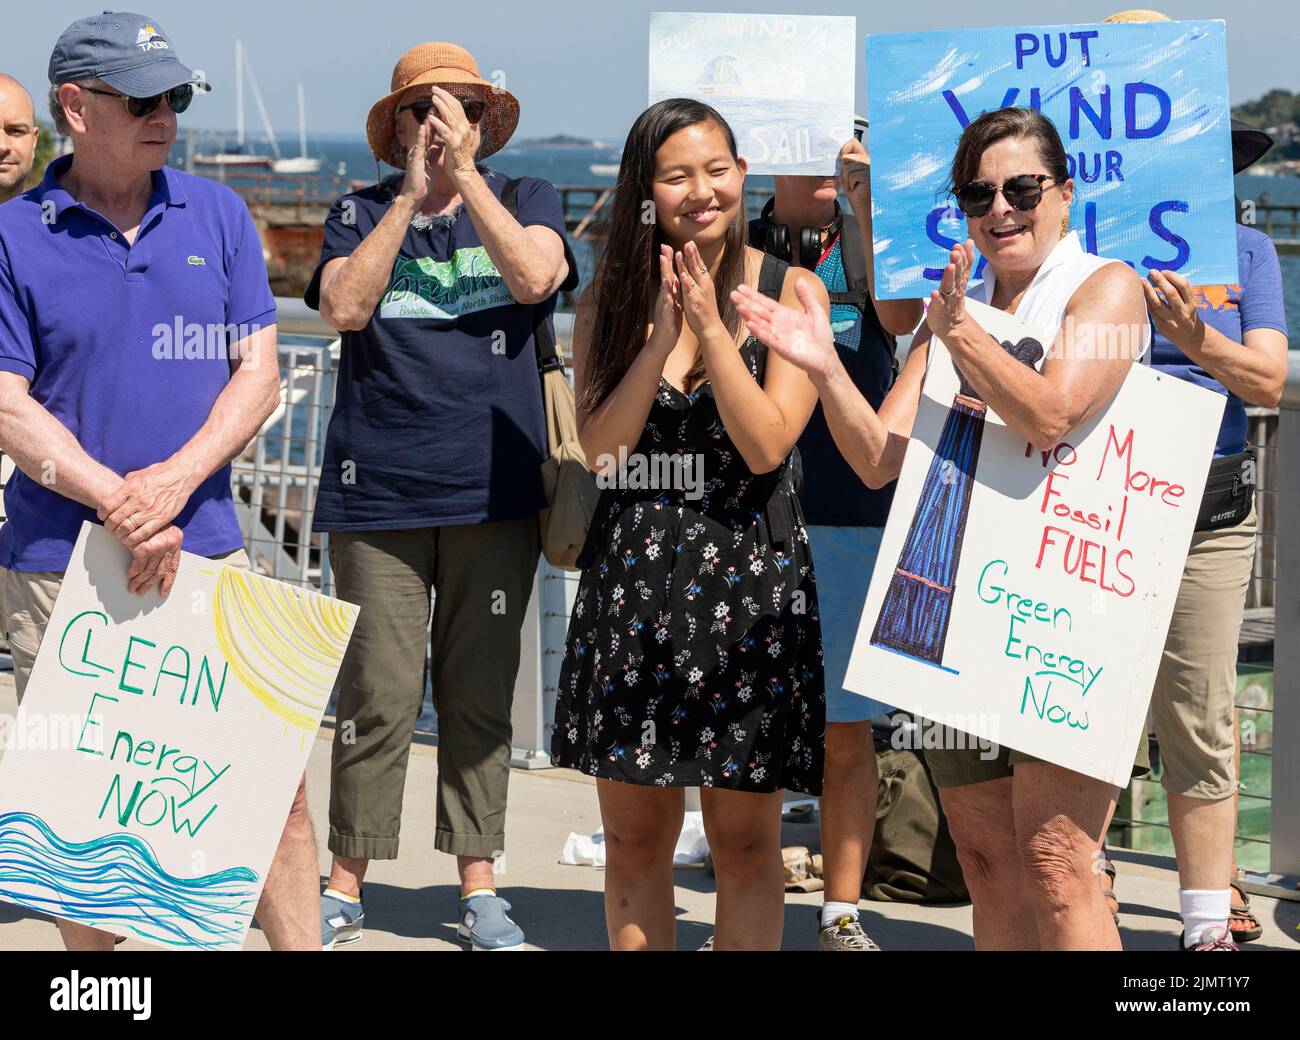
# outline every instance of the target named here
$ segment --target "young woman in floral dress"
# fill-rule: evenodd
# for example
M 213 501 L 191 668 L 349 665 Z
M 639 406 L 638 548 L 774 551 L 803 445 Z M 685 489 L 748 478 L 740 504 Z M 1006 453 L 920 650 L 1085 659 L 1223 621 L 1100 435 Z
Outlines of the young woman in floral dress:
M 610 942 L 614 949 L 672 949 L 675 944 L 672 854 L 682 822 L 685 787 L 698 786 L 717 879 L 716 949 L 778 949 L 783 923 L 783 879 L 779 835 L 782 788 L 820 793 L 824 742 L 824 697 L 820 636 L 812 562 L 795 489 L 797 440 L 816 402 L 809 378 L 747 333 L 731 295 L 745 284 L 802 313 L 828 312 L 827 293 L 817 277 L 746 246 L 744 168 L 731 131 L 715 110 L 699 102 L 676 98 L 654 105 L 639 117 L 625 144 L 607 243 L 594 284 L 579 302 L 573 346 L 580 438 L 590 466 L 608 477 L 587 545 L 561 673 L 552 760 L 596 777 L 607 846 L 605 905 Z M 668 481 L 631 477 L 638 463 L 653 476 L 676 476 Z M 620 451 L 630 464 L 618 478 Z

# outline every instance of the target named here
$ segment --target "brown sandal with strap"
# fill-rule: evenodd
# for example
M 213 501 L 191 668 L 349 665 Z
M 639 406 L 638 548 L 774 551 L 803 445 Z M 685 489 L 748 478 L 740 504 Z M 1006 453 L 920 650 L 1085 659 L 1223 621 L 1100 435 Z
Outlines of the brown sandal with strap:
M 1104 841 L 1100 853 L 1103 866 L 1103 873 L 1110 881 L 1109 887 L 1103 886 L 1103 895 L 1117 928 L 1119 927 L 1119 904 L 1114 892 L 1114 886 L 1117 872 L 1114 863 L 1110 858 Z
M 1230 883 L 1230 889 L 1233 895 L 1228 924 L 1233 939 L 1238 943 L 1247 942 L 1257 939 L 1262 935 L 1262 926 L 1251 910 L 1249 896 L 1234 878 Z M 1239 896 L 1241 905 L 1236 904 Z

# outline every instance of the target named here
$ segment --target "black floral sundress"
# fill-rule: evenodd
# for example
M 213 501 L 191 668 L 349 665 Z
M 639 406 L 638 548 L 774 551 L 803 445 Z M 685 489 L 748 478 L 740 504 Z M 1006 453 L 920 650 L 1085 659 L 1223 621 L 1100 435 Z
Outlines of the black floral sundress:
M 703 459 L 703 481 L 693 481 L 696 490 L 623 487 L 603 490 L 582 560 L 584 568 L 573 608 L 559 684 L 551 762 L 606 779 L 673 787 L 704 786 L 759 792 L 787 789 L 819 795 L 822 786 L 825 716 L 822 650 L 813 565 L 795 486 L 795 453 L 771 474 L 754 475 L 726 433 L 708 382 L 687 395 L 662 379 L 636 451 L 641 456 L 697 453 Z M 767 348 L 751 336 L 739 349 L 756 381 L 763 380 Z M 768 256 L 760 287 L 777 298 L 785 265 Z

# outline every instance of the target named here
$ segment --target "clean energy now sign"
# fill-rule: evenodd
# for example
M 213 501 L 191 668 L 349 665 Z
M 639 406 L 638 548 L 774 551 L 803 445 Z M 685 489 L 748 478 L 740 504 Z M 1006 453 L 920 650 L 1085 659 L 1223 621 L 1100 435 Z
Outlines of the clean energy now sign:
M 937 286 L 949 249 L 968 235 L 966 222 L 948 192 L 949 169 L 962 130 L 981 113 L 1004 107 L 1036 108 L 1053 121 L 1063 141 L 1074 188 L 1071 222 L 1089 252 L 1123 260 L 1144 274 L 1151 269 L 1177 270 L 1197 286 L 1238 282 L 1224 22 L 1181 22 L 1000 28 L 867 36 L 866 50 L 873 185 L 873 225 L 878 296 L 888 299 L 926 296 Z

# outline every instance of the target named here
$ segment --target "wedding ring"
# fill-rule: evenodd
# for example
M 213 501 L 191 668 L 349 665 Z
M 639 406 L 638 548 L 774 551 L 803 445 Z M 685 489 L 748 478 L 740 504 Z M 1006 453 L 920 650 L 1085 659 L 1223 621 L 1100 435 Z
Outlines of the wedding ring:
M 943 296 L 949 296 L 954 295 L 956 291 L 955 287 L 945 291 L 940 287 L 940 294 Z

